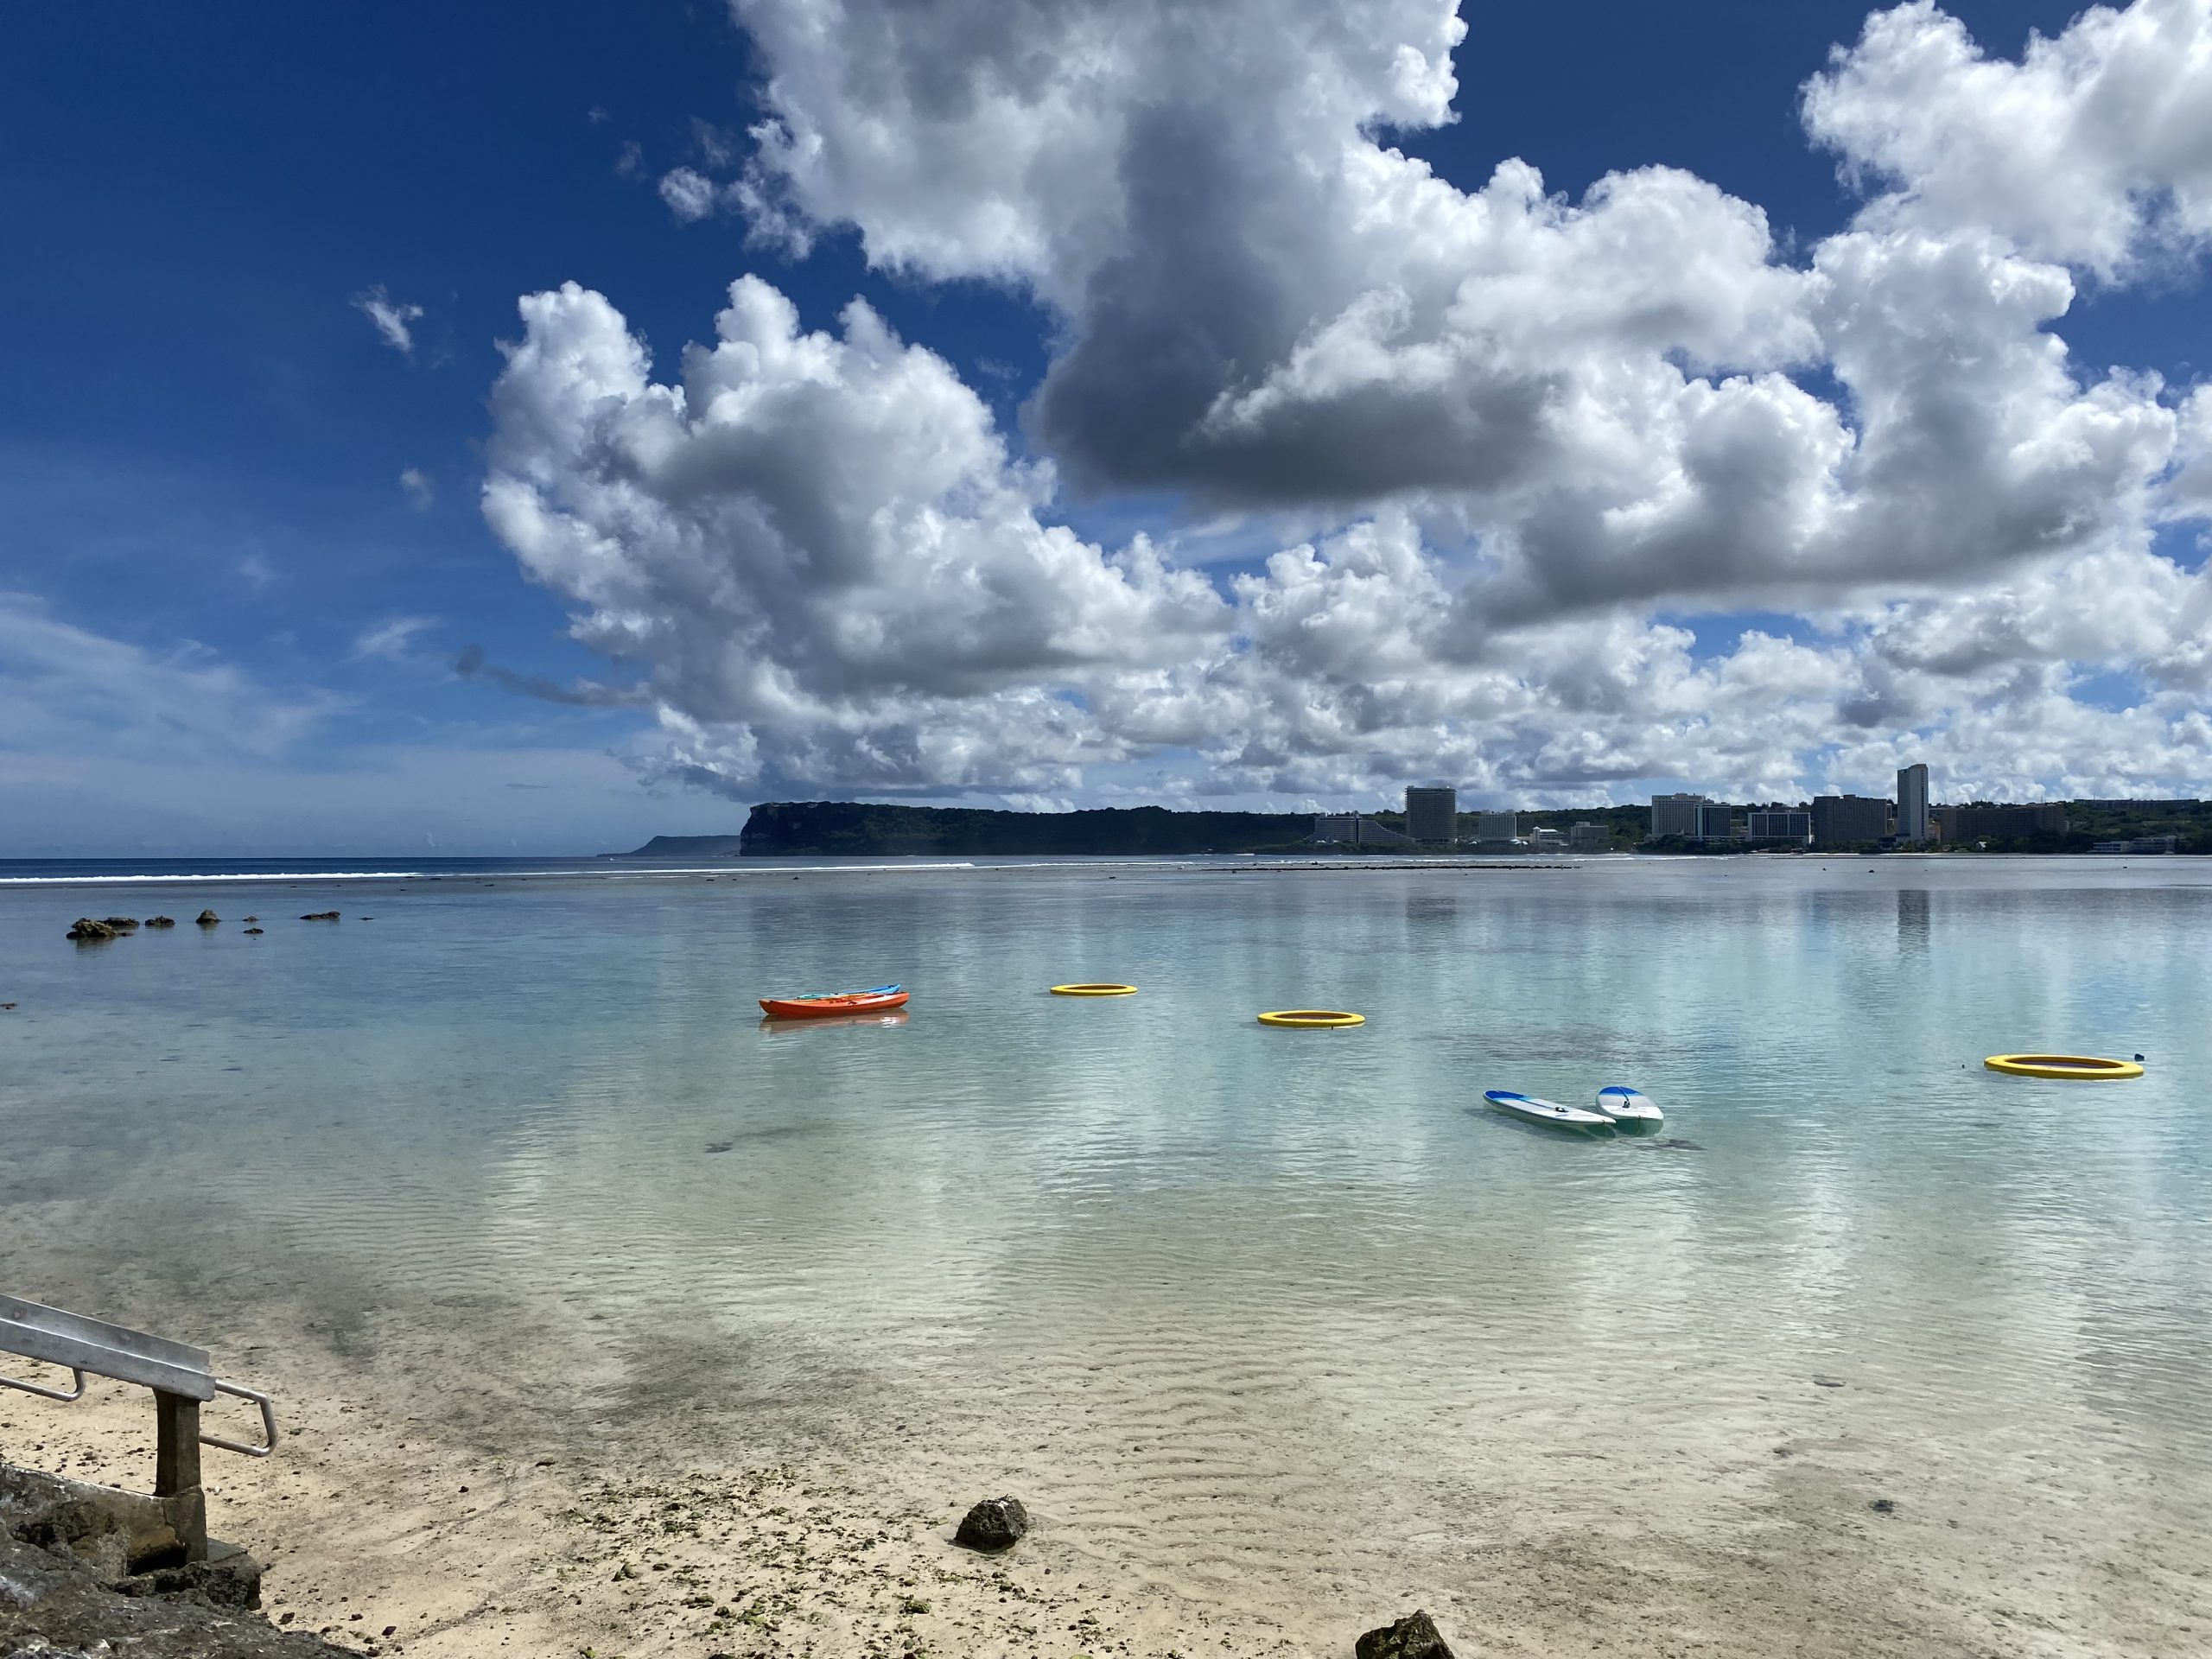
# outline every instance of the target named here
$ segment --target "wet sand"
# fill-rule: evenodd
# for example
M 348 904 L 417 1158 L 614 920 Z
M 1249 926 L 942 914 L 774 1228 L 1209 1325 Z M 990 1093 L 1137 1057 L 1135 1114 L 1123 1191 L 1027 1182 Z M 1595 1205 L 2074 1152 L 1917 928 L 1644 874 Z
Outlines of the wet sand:
M 715 1426 L 691 1443 L 667 1424 L 550 1427 L 542 1444 L 511 1414 L 497 1451 L 457 1427 L 499 1405 L 404 1370 L 311 1351 L 289 1363 L 258 1355 L 253 1372 L 283 1400 L 286 1440 L 269 1460 L 207 1453 L 212 1528 L 264 1559 L 269 1617 L 366 1652 L 424 1655 L 750 1656 L 1141 1656 L 1148 1658 L 1348 1653 L 1357 1633 L 1426 1605 L 1461 1653 L 1635 1656 L 2169 1654 L 2212 1646 L 2201 1557 L 2104 1560 L 2087 1587 L 2023 1541 L 2009 1555 L 1974 1527 L 1974 1490 L 1930 1470 L 1871 1471 L 1852 1433 L 1757 1449 L 1761 1468 L 1700 1468 L 1683 1447 L 1682 1488 L 1720 1518 L 1729 1484 L 1758 1475 L 1769 1495 L 1754 1525 L 1640 1524 L 1667 1512 L 1600 1468 L 1531 1471 L 1563 1497 L 1557 1514 L 1473 1514 L 1461 1540 L 1408 1539 L 1401 1573 L 1376 1572 L 1332 1551 L 1281 1563 L 1240 1586 L 1196 1560 L 1186 1575 L 1137 1555 L 1036 1474 L 1019 1488 L 1036 1525 L 1005 1556 L 982 1557 L 950 1541 L 964 1503 L 1008 1486 L 1001 1471 L 938 1454 L 881 1423 L 868 1455 L 829 1447 L 753 1459 Z M 151 1409 L 143 1392 L 100 1384 L 72 1408 L 0 1393 L 0 1452 L 29 1466 L 142 1490 L 151 1476 Z M 1370 1513 L 1381 1551 L 1409 1519 L 1379 1493 Z M 1116 1481 L 1112 1466 L 1064 1470 L 1067 1489 Z
M 1250 1611 L 1230 1618 L 1087 1557 L 1046 1522 L 1012 1551 L 989 1557 L 953 1545 L 956 1509 L 893 1491 L 839 1459 L 753 1464 L 698 1459 L 648 1474 L 575 1455 L 483 1456 L 452 1442 L 405 1402 L 347 1390 L 286 1401 L 283 1445 L 266 1461 L 207 1453 L 211 1529 L 265 1562 L 264 1611 L 274 1621 L 372 1653 L 464 1656 L 493 1654 L 862 1656 L 1264 1653 L 1301 1650 L 1283 1626 Z M 141 1491 L 150 1482 L 152 1410 L 144 1391 L 95 1383 L 84 1402 L 67 1409 L 0 1393 L 0 1450 L 19 1464 Z

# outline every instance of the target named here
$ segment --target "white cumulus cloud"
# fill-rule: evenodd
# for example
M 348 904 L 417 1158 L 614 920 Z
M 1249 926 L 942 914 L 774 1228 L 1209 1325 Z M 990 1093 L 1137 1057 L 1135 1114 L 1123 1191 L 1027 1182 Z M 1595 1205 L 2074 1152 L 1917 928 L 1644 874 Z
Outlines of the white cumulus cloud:
M 653 382 L 644 348 L 607 300 L 572 284 L 524 301 L 524 334 L 494 393 L 496 430 L 484 501 L 488 520 L 534 576 L 580 601 L 576 636 L 612 657 L 644 666 L 686 752 L 733 741 L 747 764 L 793 778 L 849 772 L 881 784 L 1007 784 L 1071 775 L 1085 760 L 1117 753 L 1084 708 L 1079 692 L 1091 678 L 1182 662 L 1228 625 L 1224 606 L 1202 575 L 1173 570 L 1141 543 L 1111 556 L 1037 516 L 1052 488 L 1050 467 L 1013 463 L 985 406 L 939 357 L 898 340 L 864 303 L 847 307 L 839 334 L 804 331 L 787 299 L 750 276 L 734 283 L 712 346 L 686 352 L 680 384 Z
M 2024 253 L 2116 276 L 2152 253 L 2190 251 L 2212 237 L 2212 0 L 2137 0 L 2124 10 L 2091 6 L 2054 38 L 2031 35 L 2018 62 L 1987 57 L 1960 21 L 1925 0 L 1870 16 L 1861 39 L 1807 86 L 1803 112 L 1810 134 L 1838 152 L 1853 177 L 1879 191 L 1866 216 L 1878 226 L 1985 226 L 2011 238 Z
M 1881 14 L 1808 86 L 1805 121 L 1871 194 L 1847 230 L 1799 252 L 1778 247 L 1762 210 L 1677 168 L 1620 171 L 1562 196 L 1519 160 L 1464 190 L 1391 145 L 1392 132 L 1448 122 L 1462 23 L 1450 0 L 1262 0 L 1233 9 L 1152 0 L 1004 6 L 984 0 L 733 0 L 766 69 L 752 154 L 731 193 L 755 232 L 800 251 L 824 227 L 853 226 L 870 261 L 923 283 L 982 278 L 1031 294 L 1056 316 L 1053 359 L 1024 417 L 1044 460 L 1020 460 L 950 365 L 855 301 L 834 330 L 808 331 L 774 288 L 741 277 L 709 343 L 660 380 L 613 302 L 573 285 L 524 300 L 524 334 L 496 390 L 486 518 L 532 575 L 573 601 L 575 636 L 634 671 L 677 772 L 722 788 L 984 789 L 1062 799 L 1099 768 L 1197 752 L 1205 790 L 1321 798 L 1439 773 L 1496 792 L 1589 800 L 1636 779 L 1685 778 L 1748 794 L 1871 785 L 1903 754 L 1993 791 L 2212 781 L 2203 737 L 2205 578 L 2156 550 L 2159 528 L 2212 507 L 2212 415 L 2145 369 L 2081 363 L 2059 337 L 2082 272 L 2119 283 L 2200 234 L 2204 0 L 2140 0 L 1996 60 L 1929 5 Z M 1271 557 L 1219 588 L 1179 562 L 1173 531 L 1103 548 L 1054 522 L 1061 474 L 1089 493 L 1163 493 L 1287 527 Z M 2073 135 L 2055 175 L 2005 111 L 2026 109 Z M 678 216 L 712 211 L 725 187 L 682 168 L 661 187 Z M 1749 607 L 1800 619 L 1711 639 L 1683 623 Z

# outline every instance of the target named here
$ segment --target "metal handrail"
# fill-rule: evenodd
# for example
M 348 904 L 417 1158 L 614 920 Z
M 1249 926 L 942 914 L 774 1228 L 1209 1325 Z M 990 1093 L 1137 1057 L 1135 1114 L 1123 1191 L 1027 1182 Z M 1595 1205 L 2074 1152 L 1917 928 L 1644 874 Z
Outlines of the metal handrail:
M 0 1384 L 66 1404 L 84 1399 L 87 1371 L 115 1381 L 143 1386 L 184 1401 L 207 1402 L 221 1393 L 245 1400 L 259 1408 L 263 1433 L 260 1445 L 210 1434 L 196 1434 L 198 1443 L 257 1458 L 270 1455 L 279 1438 L 271 1397 L 259 1391 L 218 1379 L 213 1373 L 206 1350 L 0 1294 L 0 1350 L 71 1370 L 74 1386 L 68 1391 L 0 1374 Z
M 70 1367 L 75 1384 L 71 1391 L 65 1391 L 50 1388 L 35 1382 L 0 1375 L 0 1384 L 62 1403 L 72 1403 L 83 1398 L 86 1389 L 85 1372 L 80 1369 Z
M 244 1399 L 258 1405 L 263 1426 L 264 1443 L 257 1446 L 206 1433 L 200 1435 L 200 1443 L 256 1458 L 266 1457 L 276 1448 L 279 1437 L 272 1402 L 268 1395 L 245 1387 L 217 1380 L 213 1385 L 219 1392 Z

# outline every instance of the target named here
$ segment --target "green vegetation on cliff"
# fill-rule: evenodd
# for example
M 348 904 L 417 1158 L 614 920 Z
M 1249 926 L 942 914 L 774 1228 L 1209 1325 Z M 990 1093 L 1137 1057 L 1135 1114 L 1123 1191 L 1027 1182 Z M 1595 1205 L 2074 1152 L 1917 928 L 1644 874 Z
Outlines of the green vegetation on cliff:
M 740 841 L 744 855 L 1078 855 L 1221 853 L 1286 849 L 1309 839 L 1312 815 L 1172 810 L 1158 807 L 1041 813 L 826 802 L 763 804 L 753 807 Z

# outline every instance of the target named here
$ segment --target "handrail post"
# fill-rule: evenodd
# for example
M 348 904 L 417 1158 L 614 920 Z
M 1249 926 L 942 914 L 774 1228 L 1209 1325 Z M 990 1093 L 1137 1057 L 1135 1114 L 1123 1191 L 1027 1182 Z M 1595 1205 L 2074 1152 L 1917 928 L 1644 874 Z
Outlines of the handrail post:
M 155 1496 L 166 1497 L 200 1486 L 199 1416 L 200 1402 L 195 1399 L 156 1389 L 157 1439 Z
M 169 1505 L 187 1562 L 206 1560 L 207 1542 L 200 1471 L 200 1401 L 156 1389 L 157 1429 L 155 1497 L 166 1500 L 184 1499 L 183 1503 Z

